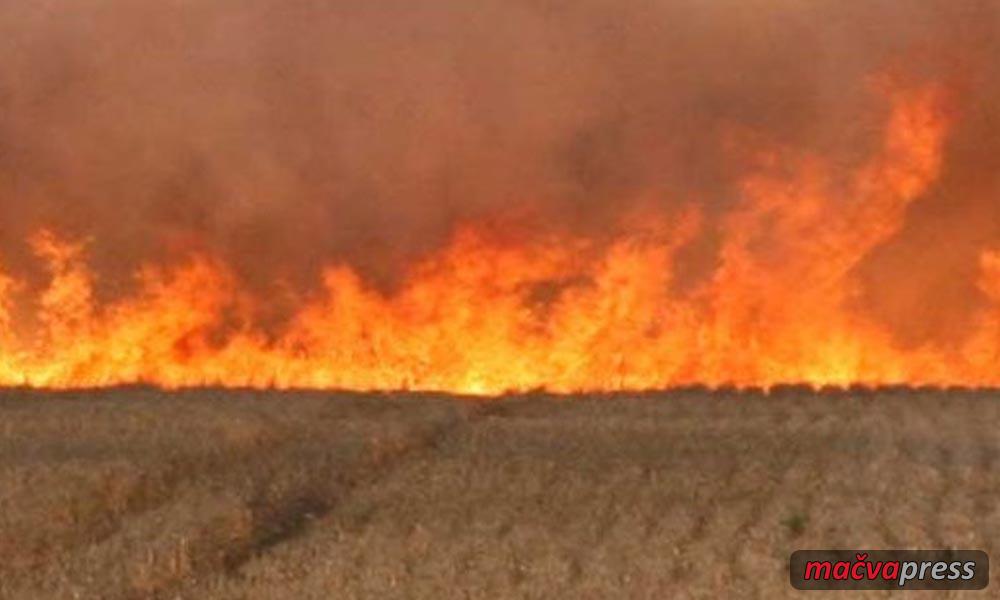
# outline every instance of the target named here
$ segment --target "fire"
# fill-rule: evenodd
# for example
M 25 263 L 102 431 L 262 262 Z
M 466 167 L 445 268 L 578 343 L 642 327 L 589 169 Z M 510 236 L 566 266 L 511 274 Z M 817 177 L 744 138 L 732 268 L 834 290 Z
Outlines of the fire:
M 679 251 L 702 229 L 704 216 L 694 205 L 677 214 L 642 213 L 621 227 L 622 232 L 610 245 L 561 235 L 513 244 L 473 223 L 459 228 L 446 248 L 413 266 L 396 292 L 380 293 L 347 265 L 332 265 L 323 276 L 322 294 L 307 300 L 280 332 L 265 332 L 253 324 L 253 302 L 223 263 L 209 256 L 192 256 L 168 266 L 146 266 L 136 275 L 139 292 L 108 303 L 97 302 L 84 244 L 41 230 L 29 242 L 34 253 L 48 264 L 49 282 L 31 302 L 39 331 L 15 333 L 16 308 L 23 303 L 24 284 L 0 272 L 0 384 L 63 388 L 145 382 L 171 387 L 203 385 L 435 390 L 482 394 L 541 388 L 558 391 L 660 388 L 687 384 L 768 386 L 787 381 L 818 385 L 855 383 L 1000 384 L 1000 253 L 983 251 L 981 289 L 995 306 L 985 311 L 972 339 L 945 347 L 900 348 L 882 326 L 852 304 L 858 285 L 853 270 L 866 255 L 901 229 L 909 206 L 939 177 L 949 123 L 942 89 L 932 85 L 909 90 L 889 89 L 884 93 L 891 106 L 879 149 L 847 176 L 823 158 L 776 147 L 756 152 L 757 171 L 742 183 L 740 201 L 722 220 L 723 239 L 715 272 L 692 289 L 679 290 L 674 281 Z

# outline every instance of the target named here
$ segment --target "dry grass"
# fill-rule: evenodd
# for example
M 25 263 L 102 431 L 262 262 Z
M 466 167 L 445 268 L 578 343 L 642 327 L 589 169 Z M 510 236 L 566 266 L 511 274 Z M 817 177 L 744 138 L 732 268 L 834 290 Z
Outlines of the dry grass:
M 122 390 L 108 393 L 48 395 L 8 391 L 0 402 L 0 596 L 12 598 L 151 598 L 207 574 L 232 571 L 250 557 L 293 537 L 344 497 L 402 454 L 432 442 L 440 432 L 464 417 L 468 407 L 428 397 L 408 400 L 312 394 L 275 395 L 249 392 L 192 392 L 170 395 L 148 390 Z
M 0 594 L 8 598 L 217 598 L 221 599 L 432 598 L 775 598 L 798 595 L 787 584 L 786 560 L 792 549 L 812 547 L 953 547 L 993 549 L 1000 537 L 1000 471 L 1000 397 L 993 393 L 884 391 L 818 395 L 791 389 L 768 397 L 694 391 L 639 398 L 595 398 L 561 401 L 538 396 L 483 405 L 432 397 L 202 391 L 168 395 L 148 389 L 84 394 L 6 393 L 0 404 Z

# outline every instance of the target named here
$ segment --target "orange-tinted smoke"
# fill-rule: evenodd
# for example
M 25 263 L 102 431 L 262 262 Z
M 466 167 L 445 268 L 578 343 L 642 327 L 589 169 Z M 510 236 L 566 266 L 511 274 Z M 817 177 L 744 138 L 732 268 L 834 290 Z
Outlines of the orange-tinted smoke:
M 0 383 L 60 387 L 147 381 L 170 386 L 204 384 L 437 389 L 490 392 L 541 387 L 557 390 L 643 388 L 695 383 L 991 383 L 998 326 L 995 259 L 1000 237 L 1000 9 L 993 0 L 849 3 L 838 0 L 479 0 L 349 2 L 57 0 L 0 4 Z

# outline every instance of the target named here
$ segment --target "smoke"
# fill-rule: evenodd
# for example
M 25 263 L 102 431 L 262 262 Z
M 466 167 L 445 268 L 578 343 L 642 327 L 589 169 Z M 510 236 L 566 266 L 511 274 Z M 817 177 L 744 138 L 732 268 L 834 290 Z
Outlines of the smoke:
M 667 212 L 693 202 L 709 217 L 700 238 L 682 252 L 681 283 L 704 277 L 716 259 L 714 219 L 733 203 L 746 160 L 725 147 L 733 132 L 827 156 L 846 167 L 858 163 L 877 140 L 885 109 L 871 94 L 871 74 L 887 72 L 902 79 L 941 81 L 952 89 L 960 119 L 950 142 L 944 176 L 933 192 L 915 203 L 903 231 L 862 264 L 865 303 L 885 320 L 920 320 L 910 331 L 915 343 L 947 326 L 962 326 L 974 298 L 977 249 L 998 235 L 1000 173 L 1000 35 L 1000 5 L 992 0 L 945 1 L 735 0 L 371 0 L 366 2 L 303 0 L 76 0 L 0 3 L 0 255 L 9 268 L 24 275 L 39 270 L 23 240 L 43 225 L 90 241 L 89 254 L 101 277 L 101 294 L 119 294 L 137 264 L 202 250 L 221 256 L 250 286 L 305 285 L 330 261 L 347 260 L 380 285 L 391 285 L 407 263 L 442 244 L 457 221 L 517 214 L 516 225 L 528 234 L 568 228 L 596 237 L 636 205 L 657 205 Z M 969 300 L 932 313 L 922 308 L 937 299 L 959 293 Z

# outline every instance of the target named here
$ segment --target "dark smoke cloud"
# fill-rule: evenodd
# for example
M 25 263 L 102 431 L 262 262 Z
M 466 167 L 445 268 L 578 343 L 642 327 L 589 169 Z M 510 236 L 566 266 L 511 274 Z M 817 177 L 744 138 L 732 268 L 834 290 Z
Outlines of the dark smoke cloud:
M 962 121 L 951 143 L 945 177 L 934 193 L 919 201 L 904 233 L 864 265 L 869 282 L 891 280 L 897 286 L 868 285 L 873 306 L 885 316 L 920 313 L 917 305 L 934 290 L 961 291 L 971 285 L 976 248 L 997 234 L 1000 139 L 998 3 L 991 0 L 868 1 L 816 0 L 367 0 L 169 0 L 5 0 L 0 5 L 0 252 L 7 264 L 25 272 L 34 267 L 23 238 L 41 224 L 92 239 L 91 254 L 112 291 L 138 262 L 203 248 L 224 256 L 251 284 L 266 286 L 279 277 L 306 283 L 331 259 L 349 260 L 377 280 L 390 282 L 405 262 L 442 243 L 456 220 L 485 217 L 523 206 L 530 231 L 569 226 L 595 235 L 636 202 L 699 203 L 712 216 L 732 202 L 742 165 L 720 147 L 725 131 L 747 130 L 773 141 L 824 153 L 849 167 L 874 144 L 884 108 L 873 101 L 865 77 L 886 68 L 916 80 L 935 79 L 957 87 Z M 686 250 L 682 275 L 695 278 L 712 266 L 715 234 L 710 223 L 701 241 Z M 942 234 L 938 221 L 968 233 Z

